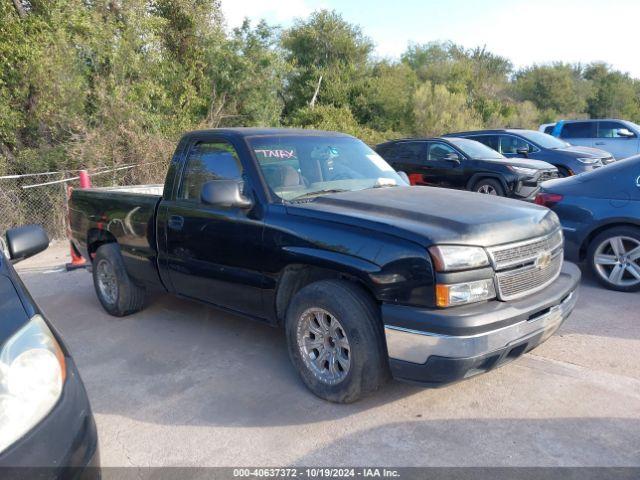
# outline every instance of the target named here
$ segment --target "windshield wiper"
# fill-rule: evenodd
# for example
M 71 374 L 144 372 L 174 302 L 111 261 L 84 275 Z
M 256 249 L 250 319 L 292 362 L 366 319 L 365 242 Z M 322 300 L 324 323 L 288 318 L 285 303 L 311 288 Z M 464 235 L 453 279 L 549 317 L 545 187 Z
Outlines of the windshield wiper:
M 295 197 L 290 200 L 290 201 L 294 201 L 312 197 L 331 193 L 339 193 L 348 191 L 350 190 L 344 189 L 321 189 L 323 190 L 319 190 L 306 193 Z

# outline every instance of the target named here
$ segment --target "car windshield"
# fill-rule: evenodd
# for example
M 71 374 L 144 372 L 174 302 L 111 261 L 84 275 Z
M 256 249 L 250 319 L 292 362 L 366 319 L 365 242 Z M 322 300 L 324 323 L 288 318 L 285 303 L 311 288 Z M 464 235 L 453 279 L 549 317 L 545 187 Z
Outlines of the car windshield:
M 565 148 L 570 146 L 570 144 L 551 135 L 542 132 L 525 130 L 516 132 L 519 135 L 543 148 L 550 149 L 556 149 Z
M 502 159 L 506 158 L 502 154 L 479 142 L 474 140 L 458 138 L 449 138 L 448 141 L 457 147 L 470 158 L 477 159 Z
M 263 175 L 271 190 L 280 198 L 291 201 L 304 199 L 330 193 L 385 187 L 408 186 L 385 160 L 360 140 L 350 137 L 310 135 L 275 135 L 250 137 L 247 141 L 257 160 Z

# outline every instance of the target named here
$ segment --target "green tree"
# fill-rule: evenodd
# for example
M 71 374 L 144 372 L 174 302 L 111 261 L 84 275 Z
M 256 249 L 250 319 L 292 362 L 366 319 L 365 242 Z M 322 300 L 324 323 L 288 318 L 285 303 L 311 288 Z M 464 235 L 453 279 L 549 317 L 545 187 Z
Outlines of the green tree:
M 482 128 L 482 120 L 475 110 L 468 105 L 467 98 L 464 94 L 449 91 L 445 85 L 434 85 L 428 81 L 419 86 L 415 94 L 414 112 L 416 133 L 425 136 L 435 136 L 450 132 L 478 128 Z
M 587 101 L 587 111 L 592 118 L 622 118 L 636 121 L 640 121 L 640 83 L 619 71 L 611 71 L 607 65 L 602 63 L 596 63 L 587 67 L 585 71 L 585 78 L 591 82 L 593 87 L 593 93 Z
M 550 110 L 561 116 L 576 116 L 586 111 L 587 102 L 591 89 L 590 83 L 582 77 L 582 67 L 561 63 L 549 65 L 537 65 L 520 70 L 515 76 L 513 87 L 516 96 L 519 100 L 532 102 L 539 110 Z
M 283 32 L 281 43 L 288 61 L 292 68 L 287 78 L 285 94 L 286 114 L 290 115 L 297 110 L 313 103 L 331 105 L 338 107 L 349 105 L 353 93 L 368 73 L 369 56 L 372 50 L 372 45 L 369 39 L 363 35 L 359 27 L 350 24 L 334 11 L 321 10 L 312 14 L 307 20 L 299 20 L 289 29 Z

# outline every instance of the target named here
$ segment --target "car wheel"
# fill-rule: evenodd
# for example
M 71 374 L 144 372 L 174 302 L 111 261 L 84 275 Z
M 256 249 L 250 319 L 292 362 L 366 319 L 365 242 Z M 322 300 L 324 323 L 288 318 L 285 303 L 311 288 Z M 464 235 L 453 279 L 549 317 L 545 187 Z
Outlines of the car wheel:
M 474 186 L 473 190 L 479 193 L 498 196 L 504 196 L 505 194 L 504 189 L 499 181 L 491 179 L 480 179 Z
M 291 360 L 305 384 L 318 397 L 337 403 L 350 403 L 379 388 L 389 378 L 389 373 L 383 329 L 378 307 L 370 296 L 360 287 L 347 281 L 327 280 L 313 283 L 300 290 L 294 297 L 287 311 L 285 325 L 288 348 Z
M 144 289 L 133 282 L 126 271 L 119 247 L 115 242 L 100 246 L 97 250 L 93 262 L 92 270 L 95 290 L 100 303 L 109 314 L 120 317 L 140 311 L 144 306 L 145 293 Z
M 601 233 L 593 239 L 588 249 L 588 260 L 595 275 L 599 282 L 609 289 L 627 292 L 640 290 L 640 229 L 633 227 L 615 227 Z

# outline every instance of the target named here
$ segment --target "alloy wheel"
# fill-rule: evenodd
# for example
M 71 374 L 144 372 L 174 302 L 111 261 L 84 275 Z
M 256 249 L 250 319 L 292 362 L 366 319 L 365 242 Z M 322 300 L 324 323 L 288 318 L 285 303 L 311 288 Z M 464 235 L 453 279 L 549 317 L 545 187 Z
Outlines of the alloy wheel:
M 351 360 L 351 353 L 349 341 L 345 330 L 339 321 L 331 314 L 324 309 L 316 308 L 311 308 L 303 312 L 299 320 L 297 330 L 297 342 L 300 353 L 307 368 L 322 382 L 329 385 L 334 385 L 345 379 L 349 371 Z
M 497 191 L 496 190 L 493 186 L 488 184 L 484 184 L 479 187 L 477 191 L 479 193 L 491 195 L 497 195 Z
M 107 259 L 101 259 L 96 266 L 96 270 L 98 281 L 98 287 L 103 298 L 110 304 L 115 304 L 117 300 L 118 290 L 117 280 L 113 266 Z
M 605 239 L 596 249 L 594 255 L 594 263 L 597 273 L 605 280 L 616 286 L 623 287 L 635 286 L 640 284 L 640 241 L 634 238 L 625 236 L 615 236 Z

